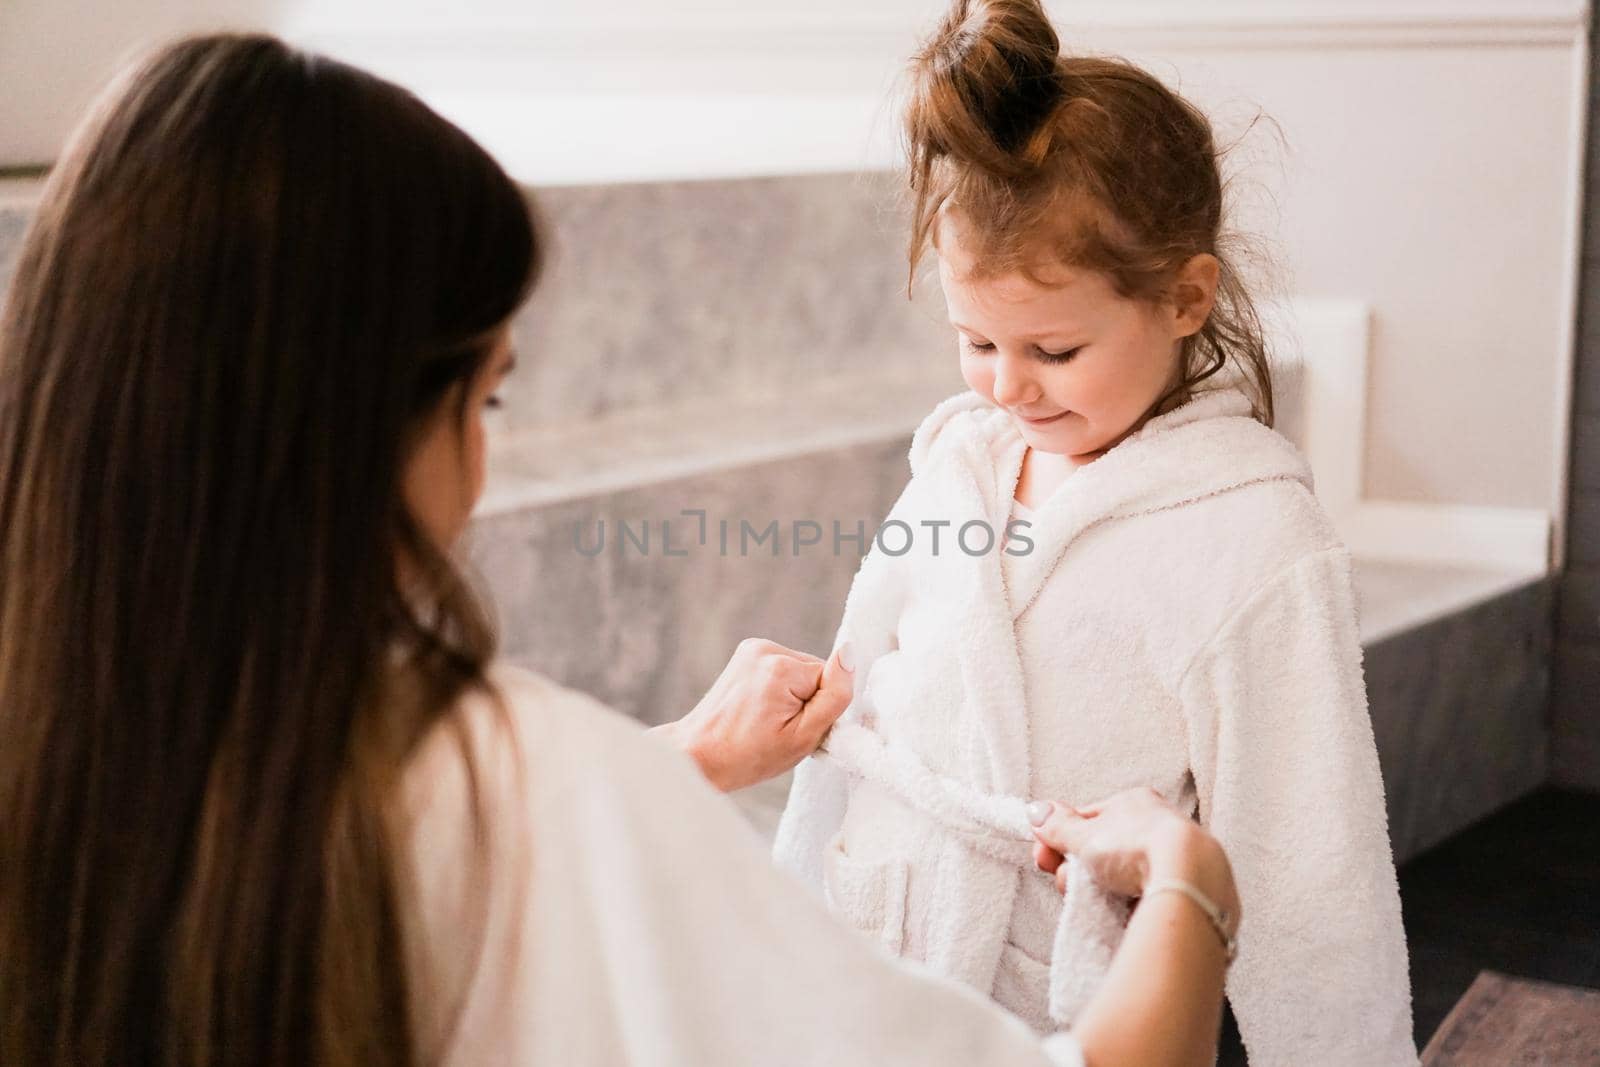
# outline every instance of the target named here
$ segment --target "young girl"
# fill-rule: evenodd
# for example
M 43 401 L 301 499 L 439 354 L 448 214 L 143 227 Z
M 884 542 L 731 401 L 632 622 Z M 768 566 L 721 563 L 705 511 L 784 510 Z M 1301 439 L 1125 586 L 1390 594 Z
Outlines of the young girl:
M 1205 117 L 1146 73 L 1120 60 L 1065 57 L 1037 0 L 961 0 L 917 60 L 906 120 L 915 208 L 911 264 L 932 244 L 970 391 L 940 404 L 913 436 L 910 482 L 891 514 L 918 534 L 903 554 L 869 553 L 850 592 L 839 636 L 856 659 L 857 697 L 818 757 L 801 766 L 777 839 L 778 858 L 823 888 L 830 904 L 893 951 L 975 985 L 1043 1031 L 1068 1025 L 1103 975 L 1129 906 L 1098 891 L 1073 863 L 1062 870 L 1067 902 L 1031 863 L 1026 802 L 1045 796 L 1077 802 L 1142 785 L 1198 815 L 1234 857 L 1245 917 L 1227 990 L 1253 1064 L 1310 1066 L 1415 1064 L 1406 955 L 1380 775 L 1366 704 L 1348 555 L 1312 494 L 1310 473 L 1292 445 L 1274 432 L 1267 360 L 1252 304 L 1219 245 L 1223 207 L 1215 146 Z M 974 521 L 1011 534 L 1003 549 L 973 554 L 984 538 L 953 536 Z

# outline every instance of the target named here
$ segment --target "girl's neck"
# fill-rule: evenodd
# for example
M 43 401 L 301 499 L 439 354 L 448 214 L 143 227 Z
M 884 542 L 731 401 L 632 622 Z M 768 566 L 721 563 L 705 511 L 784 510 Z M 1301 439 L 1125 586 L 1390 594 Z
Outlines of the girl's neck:
M 1069 455 L 1057 453 L 1042 453 L 1030 446 L 1026 446 L 1014 499 L 1027 507 L 1035 508 L 1050 496 L 1056 488 L 1076 471 L 1100 458 L 1143 428 L 1151 419 L 1175 409 L 1189 399 L 1168 396 L 1167 402 L 1155 406 L 1114 441 L 1094 452 L 1078 455 Z
M 1031 509 L 1038 509 L 1074 471 L 1093 459 L 1082 457 L 1071 457 L 1054 453 L 1042 453 L 1031 447 L 1026 447 L 1014 495 L 1016 501 Z

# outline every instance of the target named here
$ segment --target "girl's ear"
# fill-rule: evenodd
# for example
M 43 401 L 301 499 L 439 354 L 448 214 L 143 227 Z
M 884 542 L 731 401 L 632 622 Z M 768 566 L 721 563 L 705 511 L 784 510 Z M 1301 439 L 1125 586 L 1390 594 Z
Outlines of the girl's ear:
M 1174 339 L 1191 336 L 1199 331 L 1207 320 L 1214 304 L 1220 275 L 1220 264 L 1216 257 L 1208 253 L 1202 253 L 1193 256 L 1179 268 L 1171 289 L 1173 312 L 1172 324 Z

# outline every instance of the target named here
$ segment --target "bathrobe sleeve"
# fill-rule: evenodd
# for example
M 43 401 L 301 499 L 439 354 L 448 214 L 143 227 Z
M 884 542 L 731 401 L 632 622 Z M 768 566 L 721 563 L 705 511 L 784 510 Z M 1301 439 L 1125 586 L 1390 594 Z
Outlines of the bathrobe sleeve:
M 823 858 L 828 844 L 841 827 L 846 813 L 850 782 L 845 770 L 823 755 L 806 758 L 795 769 L 788 799 L 777 828 L 772 854 L 775 863 L 820 894 L 823 881 Z M 867 679 L 879 659 L 893 653 L 906 592 L 906 574 L 901 562 L 874 546 L 864 558 L 848 594 L 844 614 L 829 654 L 848 640 L 854 659 L 854 699 L 841 718 L 848 720 L 863 714 Z M 911 522 L 917 483 L 913 477 L 885 519 Z
M 417 989 L 433 994 L 432 974 L 465 976 L 466 999 L 450 1017 L 447 1065 L 606 1064 L 615 1067 L 704 1067 L 982 1064 L 1027 1067 L 1082 1067 L 1081 1053 L 1069 1034 L 1041 1040 L 1025 1024 L 958 983 L 913 970 L 831 916 L 803 887 L 773 867 L 757 836 L 728 799 L 712 792 L 688 759 L 596 702 L 548 684 L 515 709 L 526 725 L 515 738 L 486 740 L 476 780 L 488 795 L 485 825 L 500 843 L 486 905 L 462 910 L 452 881 L 475 866 L 462 861 L 464 813 L 453 789 L 429 793 L 418 852 L 423 941 Z M 471 926 L 454 919 L 486 913 L 481 954 Z M 514 778 L 501 773 L 507 751 L 526 755 Z M 428 995 L 428 1011 L 451 998 Z
M 1179 683 L 1201 820 L 1223 844 L 1234 866 L 1243 908 L 1238 956 L 1226 988 L 1253 1067 L 1389 1067 L 1415 1064 L 1406 948 L 1380 772 L 1365 693 L 1349 556 L 1340 548 L 1306 556 L 1270 579 L 1223 624 L 1191 662 Z
M 775 834 L 772 857 L 775 864 L 813 890 L 821 900 L 825 847 L 842 826 L 848 802 L 849 783 L 847 773 L 833 761 L 813 756 L 804 760 L 795 768 L 789 794 Z

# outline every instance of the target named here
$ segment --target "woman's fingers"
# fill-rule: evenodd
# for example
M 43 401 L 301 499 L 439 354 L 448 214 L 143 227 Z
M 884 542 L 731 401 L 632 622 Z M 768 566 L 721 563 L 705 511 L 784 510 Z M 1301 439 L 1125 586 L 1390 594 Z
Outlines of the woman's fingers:
M 815 750 L 829 729 L 850 704 L 853 698 L 854 680 L 853 672 L 846 665 L 852 663 L 849 644 L 845 643 L 823 664 L 820 682 L 798 716 L 799 734 L 809 752 Z
M 783 698 L 774 702 L 774 707 L 784 712 L 784 717 L 788 718 L 800 712 L 805 702 L 813 696 L 818 689 L 824 664 L 821 660 L 801 654 L 786 652 L 769 656 L 765 663 L 770 673 L 774 695 Z
M 1033 831 L 1039 842 L 1063 856 L 1079 851 L 1085 846 L 1087 833 L 1086 820 L 1072 808 L 1064 804 L 1053 804 L 1043 820 L 1036 824 Z
M 769 710 L 779 713 L 784 721 L 798 714 L 802 706 L 817 690 L 824 661 L 812 655 L 763 639 L 745 639 L 739 647 L 734 658 L 747 664 L 748 677 L 760 687 Z
M 708 780 L 724 791 L 745 787 L 785 772 L 810 753 L 850 698 L 848 680 L 840 686 L 822 660 L 767 640 L 753 638 L 742 641 L 710 690 L 689 714 L 661 733 L 694 757 Z
M 1057 890 L 1065 895 L 1068 869 L 1064 861 L 1068 855 L 1081 852 L 1088 845 L 1088 836 L 1091 831 L 1087 820 L 1071 807 L 1064 804 L 1052 804 L 1033 829 L 1037 840 L 1034 849 L 1034 860 L 1041 870 L 1054 875 Z M 1030 821 L 1039 813 L 1030 813 Z
M 1152 853 L 1170 851 L 1176 828 L 1194 827 L 1187 818 L 1153 790 L 1136 788 L 1123 791 L 1087 808 L 1073 808 L 1064 804 L 1042 805 L 1029 813 L 1039 845 L 1034 854 L 1042 869 L 1055 873 L 1058 888 L 1064 885 L 1066 867 L 1048 853 L 1077 856 L 1094 880 L 1109 891 L 1134 897 L 1140 892 L 1152 867 Z

